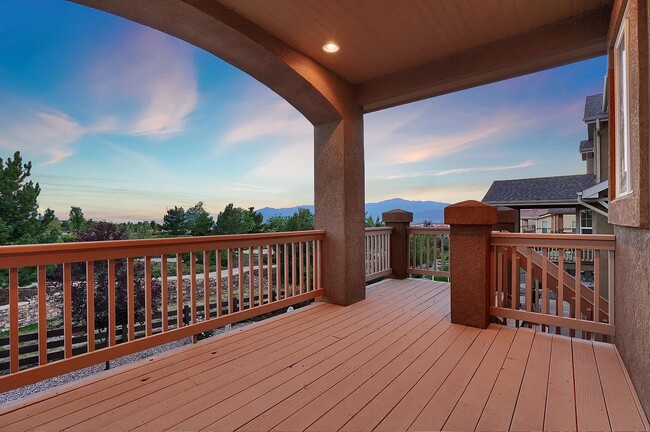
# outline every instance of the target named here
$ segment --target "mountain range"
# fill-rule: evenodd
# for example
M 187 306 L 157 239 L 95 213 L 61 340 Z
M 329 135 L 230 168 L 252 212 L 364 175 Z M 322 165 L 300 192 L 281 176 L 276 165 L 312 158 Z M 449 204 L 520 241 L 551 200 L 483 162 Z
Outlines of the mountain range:
M 413 223 L 421 223 L 425 220 L 436 222 L 443 222 L 444 217 L 443 212 L 444 208 L 450 204 L 433 201 L 413 201 L 400 198 L 395 198 L 374 203 L 365 203 L 365 211 L 374 218 L 378 216 L 381 218 L 381 213 L 395 209 L 407 210 L 413 213 L 414 217 Z M 285 208 L 273 208 L 267 207 L 259 209 L 263 216 L 265 221 L 274 216 L 291 216 L 300 208 L 307 208 L 314 213 L 314 205 L 302 205 L 298 206 Z

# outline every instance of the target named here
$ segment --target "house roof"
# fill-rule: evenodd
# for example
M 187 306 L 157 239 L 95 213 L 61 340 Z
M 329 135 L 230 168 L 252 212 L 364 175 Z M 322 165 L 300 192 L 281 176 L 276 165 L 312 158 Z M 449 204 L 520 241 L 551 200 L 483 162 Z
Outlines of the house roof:
M 582 140 L 580 143 L 579 147 L 579 151 L 582 153 L 593 152 L 594 150 L 594 144 L 592 140 Z
M 494 181 L 482 201 L 489 204 L 524 208 L 528 205 L 540 206 L 545 205 L 553 205 L 559 207 L 564 205 L 569 206 L 577 204 L 577 194 L 595 184 L 595 177 L 591 174 L 534 178 Z
M 555 215 L 556 214 L 568 215 L 569 214 L 575 214 L 577 209 L 573 208 L 552 208 L 547 210 L 547 214 Z
M 608 116 L 607 112 L 603 110 L 603 93 L 589 96 L 586 97 L 585 104 L 583 121 L 587 122 L 593 120 L 607 118 Z

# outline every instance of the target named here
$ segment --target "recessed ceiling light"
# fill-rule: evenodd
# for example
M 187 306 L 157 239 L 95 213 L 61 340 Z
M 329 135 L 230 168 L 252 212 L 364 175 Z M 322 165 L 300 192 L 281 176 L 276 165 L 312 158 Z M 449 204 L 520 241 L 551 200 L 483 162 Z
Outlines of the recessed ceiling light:
M 340 46 L 337 44 L 333 42 L 329 42 L 322 46 L 323 51 L 325 51 L 327 53 L 335 53 L 339 51 L 340 50 Z

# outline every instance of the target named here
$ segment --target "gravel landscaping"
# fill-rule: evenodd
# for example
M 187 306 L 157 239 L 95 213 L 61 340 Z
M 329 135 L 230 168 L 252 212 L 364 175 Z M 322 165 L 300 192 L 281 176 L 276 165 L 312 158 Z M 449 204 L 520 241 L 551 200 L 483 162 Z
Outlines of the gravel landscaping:
M 40 392 L 90 376 L 100 374 L 105 371 L 105 363 L 100 364 L 62 375 L 0 394 L 0 406 L 34 395 Z M 115 359 L 110 361 L 111 370 L 127 364 L 183 346 L 191 343 L 191 338 L 186 338 L 172 342 L 149 349 Z M 231 325 L 232 330 L 246 326 L 253 321 L 247 321 Z M 215 329 L 212 337 L 225 332 L 224 328 Z

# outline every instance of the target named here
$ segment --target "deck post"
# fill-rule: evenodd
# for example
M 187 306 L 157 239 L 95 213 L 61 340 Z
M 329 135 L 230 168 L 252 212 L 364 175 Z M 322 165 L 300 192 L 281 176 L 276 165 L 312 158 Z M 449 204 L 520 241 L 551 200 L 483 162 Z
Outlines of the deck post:
M 492 230 L 497 231 L 518 232 L 517 228 L 518 216 L 518 211 L 514 209 L 507 207 L 497 207 L 497 222 L 492 228 Z
M 465 201 L 445 208 L 445 223 L 450 224 L 450 254 L 451 304 L 451 322 L 459 324 L 486 329 L 489 323 L 489 306 L 490 250 L 490 235 L 492 228 L 497 222 L 497 208 L 477 201 Z
M 407 230 L 413 219 L 413 212 L 396 209 L 382 213 L 382 219 L 386 226 L 393 228 L 390 238 L 390 248 L 391 260 L 390 264 L 392 271 L 391 277 L 397 279 L 404 279 L 408 277 L 408 262 L 409 242 Z

